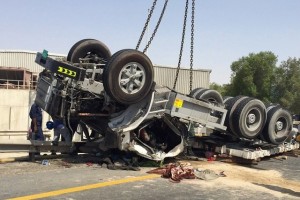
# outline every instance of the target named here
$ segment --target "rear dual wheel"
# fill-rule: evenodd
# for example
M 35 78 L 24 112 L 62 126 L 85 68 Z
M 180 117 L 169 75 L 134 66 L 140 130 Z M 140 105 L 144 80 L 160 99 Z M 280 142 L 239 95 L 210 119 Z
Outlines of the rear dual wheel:
M 225 107 L 228 111 L 225 121 L 227 128 L 228 133 L 238 137 L 250 139 L 256 139 L 258 136 L 263 140 L 276 145 L 283 143 L 290 136 L 292 128 L 292 117 L 290 113 L 286 110 L 278 106 L 270 106 L 266 109 L 264 104 L 260 100 L 243 96 L 237 96 L 226 101 Z
M 224 106 L 223 101 L 223 99 L 219 92 L 216 91 L 216 90 L 201 88 L 197 88 L 193 90 L 192 90 L 190 94 L 190 96 L 198 100 L 204 100 L 209 102 L 213 104 L 214 105 L 222 107 Z
M 230 117 L 232 122 L 231 127 L 235 133 L 237 135 L 244 138 L 251 139 L 257 138 L 257 137 L 262 131 L 266 121 L 266 109 L 264 104 L 260 100 L 252 98 L 246 97 L 248 98 L 245 98 L 238 104 Z
M 229 100 L 234 97 L 230 96 L 224 96 L 223 98 L 223 102 L 224 104 Z
M 248 98 L 245 96 L 235 96 L 237 97 L 229 98 L 225 101 L 224 100 L 225 107 L 227 110 L 227 114 L 225 118 L 225 122 L 224 123 L 227 128 L 227 133 L 228 133 L 234 136 L 239 137 L 239 136 L 234 130 L 232 116 L 233 110 L 234 112 L 237 106 L 243 99 Z
M 191 91 L 189 95 L 190 96 L 194 98 L 196 98 L 197 94 L 203 90 L 205 90 L 205 88 L 199 87 L 200 88 L 196 88 Z
M 228 133 L 236 137 L 251 139 L 257 138 L 257 137 L 261 132 L 264 126 L 266 119 L 266 109 L 264 104 L 260 100 L 243 96 L 236 96 L 238 97 L 229 98 L 225 103 L 225 107 L 227 110 L 227 114 L 225 120 L 225 126 L 227 126 L 227 133 Z

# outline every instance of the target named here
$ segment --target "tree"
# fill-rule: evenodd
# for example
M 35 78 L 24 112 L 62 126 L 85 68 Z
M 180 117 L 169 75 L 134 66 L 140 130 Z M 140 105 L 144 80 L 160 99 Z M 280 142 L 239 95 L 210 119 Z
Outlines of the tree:
M 252 53 L 245 57 L 240 58 L 239 60 L 232 63 L 231 68 L 232 72 L 231 77 L 231 84 L 226 87 L 231 90 L 226 92 L 232 96 L 243 95 L 254 97 L 264 101 L 265 102 L 271 102 L 272 80 L 274 79 L 275 75 L 276 66 L 277 58 L 272 52 L 261 52 L 256 54 Z
M 271 98 L 273 102 L 277 102 L 281 104 L 282 106 L 287 108 L 295 113 L 299 114 L 300 112 L 300 59 L 292 58 L 290 58 L 286 61 L 282 62 L 280 66 L 276 69 L 274 83 Z
M 223 97 L 225 94 L 224 87 L 223 86 L 218 84 L 214 82 L 212 83 L 211 83 L 209 88 L 213 90 L 214 90 L 218 91 Z

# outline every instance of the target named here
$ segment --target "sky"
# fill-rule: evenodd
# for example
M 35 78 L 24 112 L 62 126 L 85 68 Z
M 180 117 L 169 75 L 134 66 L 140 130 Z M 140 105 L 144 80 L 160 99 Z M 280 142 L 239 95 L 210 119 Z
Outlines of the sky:
M 45 49 L 52 53 L 62 54 L 66 55 L 73 44 L 82 39 L 89 38 L 100 40 L 108 46 L 112 54 L 122 49 L 135 48 L 147 17 L 148 11 L 152 4 L 152 0 L 25 0 L 1 0 L 0 25 L 0 50 L 20 50 L 41 51 Z M 195 11 L 194 56 L 194 69 L 211 69 L 211 81 L 220 84 L 225 84 L 230 82 L 231 71 L 230 67 L 231 63 L 250 53 L 257 53 L 263 51 L 272 51 L 278 58 L 278 65 L 290 57 L 300 58 L 300 0 L 196 0 Z M 153 64 L 166 66 L 177 67 L 181 38 L 185 4 L 185 0 L 169 0 L 166 11 L 155 37 L 147 53 Z M 142 51 L 156 24 L 165 0 L 158 0 L 155 10 L 146 35 L 139 49 Z M 189 68 L 190 48 L 190 11 L 189 13 L 185 43 L 181 65 L 184 68 Z

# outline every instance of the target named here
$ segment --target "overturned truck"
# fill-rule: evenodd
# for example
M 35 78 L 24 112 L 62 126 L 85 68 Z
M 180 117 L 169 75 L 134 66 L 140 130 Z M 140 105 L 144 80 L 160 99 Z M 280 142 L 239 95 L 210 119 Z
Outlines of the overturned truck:
M 219 144 L 215 141 L 209 148 L 224 145 L 228 140 L 232 144 L 242 141 L 250 143 L 259 141 L 264 144 L 279 145 L 291 140 L 292 118 L 289 112 L 277 105 L 266 107 L 260 100 L 245 96 L 229 97 L 223 98 L 217 91 L 201 88 L 196 88 L 187 96 L 164 86 L 159 85 L 154 82 L 154 73 L 151 61 L 145 54 L 136 50 L 128 49 L 121 50 L 112 55 L 107 46 L 98 40 L 90 39 L 85 39 L 76 43 L 70 50 L 66 59 L 58 60 L 49 58 L 46 51 L 37 54 L 36 63 L 45 68 L 40 74 L 37 86 L 37 92 L 35 102 L 55 119 L 62 119 L 73 135 L 73 143 L 82 142 L 83 135 L 85 137 L 84 144 L 93 143 L 97 151 L 103 151 L 116 148 L 121 150 L 134 152 L 143 157 L 154 160 L 162 160 L 167 157 L 172 157 L 193 148 L 208 148 L 205 142 L 209 140 L 224 141 Z M 204 139 L 202 145 L 199 145 L 199 136 Z

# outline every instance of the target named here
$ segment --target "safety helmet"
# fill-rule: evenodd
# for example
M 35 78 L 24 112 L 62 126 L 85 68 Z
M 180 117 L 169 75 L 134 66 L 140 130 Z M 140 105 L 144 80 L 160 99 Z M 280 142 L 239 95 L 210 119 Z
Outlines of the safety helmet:
M 46 127 L 50 130 L 54 128 L 54 123 L 52 121 L 49 121 L 46 123 Z

